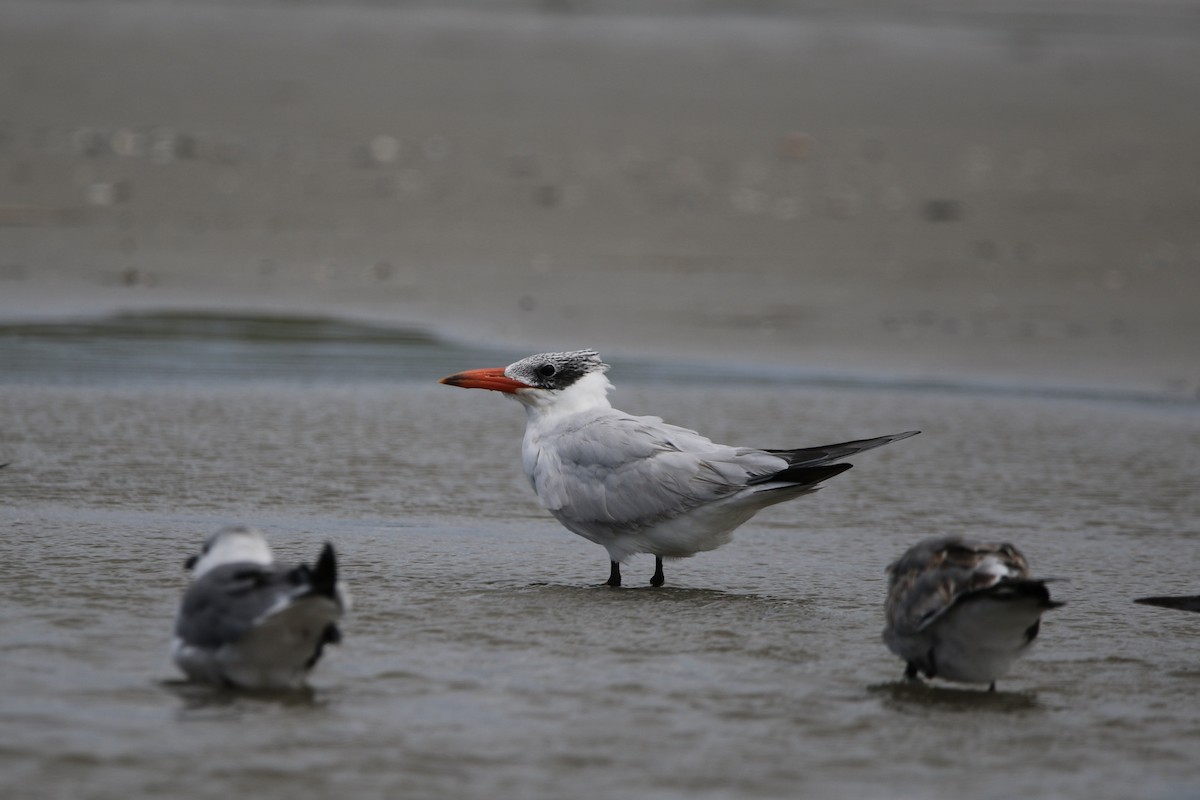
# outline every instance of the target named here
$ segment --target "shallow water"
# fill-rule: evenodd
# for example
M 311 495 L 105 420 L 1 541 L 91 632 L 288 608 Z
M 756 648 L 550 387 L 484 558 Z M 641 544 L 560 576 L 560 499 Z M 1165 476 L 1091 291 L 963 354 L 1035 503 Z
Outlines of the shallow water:
M 856 458 L 856 467 L 819 493 L 763 512 L 718 551 L 667 564 L 667 587 L 650 589 L 648 556 L 626 565 L 626 589 L 609 590 L 604 550 L 566 532 L 537 507 L 518 465 L 522 410 L 498 395 L 439 387 L 435 378 L 464 368 L 502 364 L 509 354 L 452 345 L 413 332 L 376 332 L 324 322 L 210 319 L 197 330 L 166 316 L 136 322 L 151 335 L 120 333 L 123 323 L 91 324 L 75 338 L 34 326 L 0 339 L 0 515 L 0 638 L 0 769 L 12 797 L 246 796 L 643 797 L 1193 797 L 1200 794 L 1200 617 L 1132 604 L 1142 594 L 1195 593 L 1200 417 L 1194 405 L 1033 397 L 958 389 L 767 382 L 737 372 L 684 375 L 649 362 L 613 367 L 617 406 L 697 428 L 719 439 L 766 446 L 800 445 L 921 428 L 922 436 Z M 173 614 L 186 580 L 181 560 L 218 526 L 237 519 L 262 527 L 283 559 L 312 559 L 324 539 L 335 543 L 355 600 L 344 638 L 315 671 L 310 693 L 260 698 L 181 684 L 166 654 Z M 899 682 L 903 667 L 880 643 L 885 565 L 908 545 L 930 533 L 1001 537 L 1019 545 L 1066 606 L 1047 616 L 1038 646 L 991 695 L 971 689 L 913 687 Z

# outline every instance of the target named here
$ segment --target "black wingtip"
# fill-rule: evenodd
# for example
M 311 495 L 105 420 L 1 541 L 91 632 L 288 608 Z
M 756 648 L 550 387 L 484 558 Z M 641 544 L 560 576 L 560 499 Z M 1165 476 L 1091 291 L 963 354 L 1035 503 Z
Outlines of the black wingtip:
M 815 486 L 852 468 L 852 464 L 846 463 L 828 465 L 790 467 L 776 473 L 761 476 L 748 480 L 747 485 L 755 485 L 765 483 L 787 483 L 779 489 L 790 489 L 799 486 Z
M 1133 601 L 1138 604 L 1196 612 L 1200 612 L 1200 594 L 1191 596 L 1162 596 L 1138 598 Z
M 907 439 L 920 434 L 921 430 L 912 430 L 903 432 L 850 443 L 848 444 L 854 444 L 863 445 L 859 451 L 860 452 Z
M 336 555 L 331 543 L 326 542 L 323 547 L 316 563 L 311 572 L 311 580 L 313 588 L 317 593 L 332 597 L 336 596 L 336 587 L 338 575 Z
M 805 448 L 789 449 L 766 449 L 764 452 L 779 456 L 787 461 L 792 468 L 822 466 L 846 458 L 917 435 L 921 432 L 914 430 L 901 433 Z

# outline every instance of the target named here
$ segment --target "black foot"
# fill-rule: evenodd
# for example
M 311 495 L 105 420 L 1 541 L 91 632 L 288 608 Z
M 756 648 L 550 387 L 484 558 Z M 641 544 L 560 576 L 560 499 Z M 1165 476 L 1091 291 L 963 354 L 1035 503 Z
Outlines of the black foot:
M 919 671 L 917 665 L 912 662 L 908 662 L 906 668 L 904 675 L 905 680 L 910 681 L 910 682 L 919 680 Z
M 995 681 L 992 681 L 989 687 L 988 691 L 991 693 L 995 693 L 996 691 L 996 685 Z
M 621 579 L 620 566 L 618 562 L 612 560 L 610 570 L 610 575 L 606 583 L 607 586 L 613 587 L 617 587 L 621 586 Z
M 654 574 L 650 580 L 651 586 L 660 587 L 665 584 L 665 576 L 663 570 L 663 563 L 661 557 L 656 557 L 656 566 Z

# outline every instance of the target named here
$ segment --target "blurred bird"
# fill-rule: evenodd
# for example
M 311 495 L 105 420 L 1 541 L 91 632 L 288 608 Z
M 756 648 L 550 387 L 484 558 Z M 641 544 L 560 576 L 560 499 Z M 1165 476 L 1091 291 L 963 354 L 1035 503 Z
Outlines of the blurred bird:
M 1200 594 L 1191 596 L 1162 596 L 1138 598 L 1134 602 L 1141 604 L 1194 612 L 1200 612 Z
M 648 553 L 657 557 L 651 584 L 660 587 L 665 581 L 661 559 L 687 557 L 728 543 L 734 530 L 763 508 L 816 491 L 820 483 L 852 467 L 838 460 L 915 435 L 918 431 L 809 448 L 766 450 L 717 444 L 693 431 L 664 423 L 659 417 L 634 416 L 613 408 L 606 396 L 613 387 L 604 374 L 608 368 L 594 349 L 533 355 L 503 368 L 470 370 L 440 380 L 447 385 L 498 391 L 513 397 L 526 408 L 527 421 L 522 450 L 524 469 L 542 506 L 571 531 L 606 548 L 610 561 L 609 587 L 621 585 L 620 564 L 633 554 Z
M 239 525 L 222 528 L 208 539 L 200 555 L 187 559 L 186 566 L 194 570 L 194 580 L 184 595 L 176 622 L 172 650 L 175 663 L 192 680 L 247 689 L 284 689 L 301 687 L 326 645 L 338 643 L 342 637 L 336 624 L 349 600 L 338 581 L 336 558 L 332 546 L 326 542 L 314 566 L 276 564 L 263 534 L 251 527 Z
M 907 662 L 905 677 L 914 681 L 919 673 L 961 683 L 986 684 L 995 692 L 995 681 L 1006 674 L 1015 660 L 1026 652 L 1038 634 L 1042 612 L 1063 605 L 1051 600 L 1045 581 L 1031 579 L 1025 558 L 1013 545 L 974 542 L 954 536 L 926 539 L 911 548 L 887 569 L 889 580 L 884 638 L 888 647 Z

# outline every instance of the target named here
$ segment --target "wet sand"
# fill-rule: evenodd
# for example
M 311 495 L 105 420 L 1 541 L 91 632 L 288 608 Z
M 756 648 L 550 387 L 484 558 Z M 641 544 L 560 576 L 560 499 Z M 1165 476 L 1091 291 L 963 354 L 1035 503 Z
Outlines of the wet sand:
M 1200 34 L 1188 6 L 1163 3 L 980 4 L 967 13 L 939 3 L 799 9 L 785 4 L 758 15 L 731 15 L 730 7 L 669 4 L 652 16 L 615 3 L 430 7 L 10 2 L 0 7 L 0 314 L 10 317 L 179 306 L 318 312 L 430 326 L 452 337 L 541 349 L 593 345 L 606 351 L 777 363 L 788 369 L 1133 388 L 1188 398 L 1198 394 L 1200 187 Z
M 1144 593 L 1194 593 L 1198 415 L 1154 404 L 1094 403 L 910 391 L 723 386 L 704 393 L 622 379 L 615 399 L 623 409 L 662 415 L 726 441 L 809 444 L 920 426 L 922 435 L 863 456 L 819 493 L 763 511 L 720 550 L 667 563 L 667 587 L 649 589 L 652 558 L 631 559 L 623 589 L 604 588 L 608 560 L 604 550 L 566 531 L 539 509 L 519 468 L 520 407 L 499 396 L 418 382 L 329 381 L 310 385 L 275 379 L 151 385 L 6 386 L 0 410 L 0 451 L 14 463 L 0 474 L 0 576 L 9 596 L 0 617 L 0 774 L 13 797 L 324 797 L 595 798 L 995 798 L 1015 795 L 1099 799 L 1194 797 L 1200 784 L 1195 655 L 1200 616 L 1133 604 Z M 171 621 L 187 579 L 181 561 L 213 530 L 231 520 L 251 521 L 268 532 L 281 558 L 307 561 L 326 539 L 335 543 L 355 602 L 342 627 L 346 638 L 316 668 L 311 697 L 256 698 L 183 685 L 167 654 Z M 995 537 L 1017 543 L 1065 606 L 1047 615 L 1036 647 L 991 694 L 979 688 L 910 686 L 881 640 L 886 564 L 917 539 L 933 532 Z

